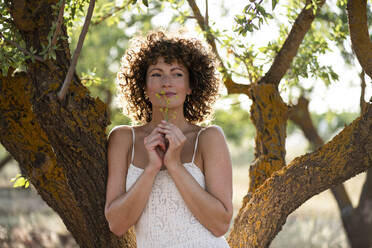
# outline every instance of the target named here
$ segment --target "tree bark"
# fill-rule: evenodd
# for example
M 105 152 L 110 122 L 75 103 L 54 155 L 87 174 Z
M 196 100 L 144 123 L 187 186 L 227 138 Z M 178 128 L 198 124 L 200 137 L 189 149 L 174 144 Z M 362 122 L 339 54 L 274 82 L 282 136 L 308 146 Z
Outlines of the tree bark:
M 235 218 L 234 225 L 229 237 L 229 243 L 231 247 L 268 247 L 270 243 L 275 236 L 281 229 L 286 220 L 287 216 L 307 200 L 313 196 L 356 175 L 366 170 L 372 166 L 372 103 L 369 103 L 365 110 L 360 117 L 355 120 L 329 142 L 314 152 L 295 158 L 291 163 L 275 173 L 258 188 L 248 203 L 242 207 L 242 212 Z
M 348 0 L 347 7 L 349 26 L 350 35 L 352 47 L 355 53 L 360 64 L 367 75 L 372 79 L 372 43 L 369 37 L 367 19 L 367 0 Z
M 256 160 L 251 164 L 249 170 L 250 181 L 248 192 L 250 194 L 254 193 L 257 188 L 262 185 L 265 180 L 270 177 L 273 172 L 278 170 L 285 166 L 285 156 L 286 152 L 285 147 L 286 132 L 287 114 L 288 108 L 281 98 L 276 88 L 273 84 L 255 84 L 251 86 L 251 91 L 249 92 L 249 96 L 253 101 L 250 112 L 250 117 L 256 128 L 255 147 L 255 156 Z
M 372 228 L 368 224 L 366 220 L 372 211 L 370 210 L 363 215 L 361 212 L 354 208 L 343 184 L 342 183 L 331 188 L 331 191 L 337 203 L 340 213 L 340 215 L 344 228 L 347 237 L 350 245 L 352 248 L 365 247 L 370 247 L 372 244 L 369 239 Z M 324 141 L 320 137 L 312 122 L 308 108 L 309 101 L 300 95 L 297 105 L 293 106 L 289 114 L 289 119 L 295 123 L 303 132 L 305 136 L 313 146 L 313 151 L 324 145 Z M 364 100 L 360 105 L 365 104 Z M 367 185 L 368 181 L 364 184 Z M 364 95 L 363 90 L 362 93 Z
M 106 150 L 106 138 L 105 129 L 108 124 L 106 106 L 98 99 L 90 98 L 88 90 L 81 84 L 76 74 L 71 83 L 68 93 L 63 101 L 58 100 L 57 93 L 62 84 L 70 62 L 70 53 L 67 41 L 61 39 L 57 42 L 62 49 L 56 51 L 56 60 L 37 61 L 28 63 L 27 74 L 22 74 L 11 77 L 1 78 L 1 142 L 19 163 L 43 199 L 60 215 L 67 227 L 81 247 L 135 247 L 135 239 L 131 229 L 123 238 L 118 238 L 110 232 L 104 215 L 105 193 L 107 173 Z M 25 1 L 15 0 L 8 3 L 14 24 L 21 34 L 26 43 L 27 50 L 32 47 L 40 51 L 43 43 L 47 43 L 47 36 L 51 27 L 54 15 L 51 5 L 59 1 Z M 66 28 L 62 26 L 61 35 L 66 36 Z M 14 104 L 10 104 L 9 99 L 14 100 Z

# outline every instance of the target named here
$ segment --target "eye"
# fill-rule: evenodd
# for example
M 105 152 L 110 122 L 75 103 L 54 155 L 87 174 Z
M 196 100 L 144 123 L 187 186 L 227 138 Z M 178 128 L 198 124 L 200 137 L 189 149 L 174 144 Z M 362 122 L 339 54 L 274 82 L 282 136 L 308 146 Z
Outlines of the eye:
M 178 77 L 183 77 L 183 74 L 181 73 L 175 73 L 175 76 Z
M 159 73 L 155 73 L 151 74 L 151 77 L 160 77 L 162 75 Z

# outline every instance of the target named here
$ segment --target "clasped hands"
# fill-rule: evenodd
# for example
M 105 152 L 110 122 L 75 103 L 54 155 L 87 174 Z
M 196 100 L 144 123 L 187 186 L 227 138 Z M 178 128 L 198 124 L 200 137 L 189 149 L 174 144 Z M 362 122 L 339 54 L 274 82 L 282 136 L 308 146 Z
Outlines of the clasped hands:
M 161 134 L 162 140 L 161 144 L 156 146 L 156 151 L 159 156 L 162 160 L 163 164 L 169 169 L 172 166 L 174 166 L 181 162 L 181 154 L 182 148 L 185 143 L 187 139 L 180 129 L 175 125 L 166 121 L 162 120 L 160 124 L 153 130 L 154 134 Z

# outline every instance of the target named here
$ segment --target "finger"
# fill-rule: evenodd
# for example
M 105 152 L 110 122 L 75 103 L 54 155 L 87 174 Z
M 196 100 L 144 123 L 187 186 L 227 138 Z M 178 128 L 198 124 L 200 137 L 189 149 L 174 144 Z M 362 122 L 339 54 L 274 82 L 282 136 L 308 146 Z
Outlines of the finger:
M 178 140 L 175 136 L 171 134 L 167 134 L 166 137 L 166 138 L 169 142 L 169 147 L 171 147 L 171 149 L 174 149 L 180 146 L 178 145 L 180 144 Z
M 158 133 L 159 133 L 159 127 L 156 127 L 156 129 L 155 127 L 149 135 L 150 136 L 154 135 Z
M 159 136 L 160 136 L 162 135 L 158 133 L 156 134 L 150 135 L 144 138 L 144 144 L 151 142 L 156 138 Z
M 146 137 L 144 140 L 144 144 L 146 148 L 146 146 L 151 146 L 155 140 L 156 141 L 161 142 L 163 145 L 164 143 L 164 138 L 161 134 L 157 134 L 150 137 Z M 165 144 L 164 147 L 165 149 Z
M 186 138 L 182 132 L 177 128 L 178 129 L 172 128 L 173 129 L 167 128 L 161 128 L 161 132 L 165 133 L 166 134 L 173 135 L 177 140 L 181 141 L 186 140 Z
M 146 149 L 151 150 L 156 150 L 156 147 L 159 146 L 164 150 L 166 149 L 164 142 L 160 139 L 156 139 L 150 142 L 146 145 Z
M 161 128 L 158 127 L 154 128 L 148 136 L 146 136 L 144 140 L 147 139 L 151 138 L 158 135 L 159 134 L 161 135 L 160 129 Z
M 164 128 L 159 127 L 159 132 L 163 134 L 171 133 L 172 131 L 172 130 Z
M 168 129 L 173 127 L 173 126 L 167 123 L 160 123 L 159 122 L 158 127 L 168 128 Z
M 180 138 L 184 135 L 180 129 L 175 125 L 171 123 L 160 123 L 158 126 L 163 130 L 169 130 L 173 132 Z
M 166 147 L 165 142 L 163 137 L 158 140 L 158 144 L 164 152 L 166 149 Z

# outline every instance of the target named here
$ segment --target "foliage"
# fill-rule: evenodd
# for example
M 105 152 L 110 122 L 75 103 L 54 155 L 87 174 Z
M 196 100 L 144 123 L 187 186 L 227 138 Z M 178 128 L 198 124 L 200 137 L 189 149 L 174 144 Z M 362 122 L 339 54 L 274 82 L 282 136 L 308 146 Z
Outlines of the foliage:
M 355 58 L 350 48 L 351 45 L 349 40 L 346 38 L 349 36 L 348 19 L 346 9 L 347 0 L 337 0 L 336 4 L 333 5 L 333 9 L 331 9 L 331 6 L 327 5 L 323 7 L 323 11 L 318 16 L 319 23 L 323 26 L 324 36 L 333 41 L 339 50 L 345 62 L 349 65 L 354 65 Z M 372 28 L 372 8 L 367 6 L 367 18 L 368 26 Z M 372 40 L 372 30 L 369 33 Z
M 265 20 L 266 24 L 268 19 L 272 19 L 273 17 L 271 14 L 266 11 L 265 7 L 262 6 L 262 0 L 258 2 L 253 0 L 249 4 L 244 7 L 241 15 L 237 15 L 235 16 L 235 20 L 237 24 L 237 28 L 234 31 L 241 35 L 246 36 L 247 32 L 252 32 L 255 30 L 259 30 Z M 271 2 L 271 4 L 272 12 L 276 6 L 278 2 L 278 0 L 273 0 Z
M 21 40 L 20 35 L 13 26 L 11 22 L 11 18 L 8 9 L 3 0 L 0 0 L 0 61 L 1 71 L 2 75 L 7 75 L 9 67 L 17 68 L 21 68 L 25 71 L 24 66 L 25 65 L 24 61 L 31 56 L 25 56 L 17 47 L 13 46 L 9 46 L 5 41 L 5 39 L 18 41 L 20 47 L 25 49 L 26 45 L 25 42 Z

